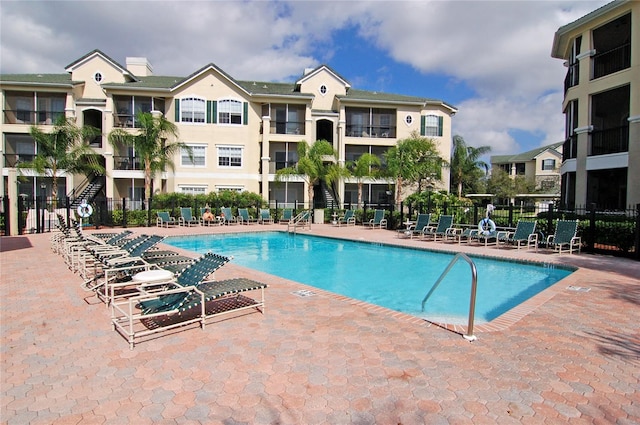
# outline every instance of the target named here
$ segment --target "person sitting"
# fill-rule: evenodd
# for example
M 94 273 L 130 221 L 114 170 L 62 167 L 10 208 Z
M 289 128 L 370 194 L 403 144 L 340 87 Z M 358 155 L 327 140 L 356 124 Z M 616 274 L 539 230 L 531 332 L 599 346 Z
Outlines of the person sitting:
M 212 212 L 211 212 L 210 208 L 206 208 L 205 211 L 202 216 L 202 220 L 206 222 L 211 222 L 216 220 L 216 218 Z

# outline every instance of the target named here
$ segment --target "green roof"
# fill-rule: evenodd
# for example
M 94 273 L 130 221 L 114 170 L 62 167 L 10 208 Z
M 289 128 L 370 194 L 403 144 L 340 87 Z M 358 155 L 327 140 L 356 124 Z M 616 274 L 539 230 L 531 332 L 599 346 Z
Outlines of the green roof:
M 72 81 L 70 73 L 66 73 L 62 74 L 0 74 L 0 83 L 13 83 L 36 84 L 59 85 L 66 85 L 83 84 L 79 81 Z
M 562 146 L 564 142 L 556 142 L 556 143 L 540 147 L 532 150 L 517 154 L 511 155 L 496 155 L 490 157 L 490 162 L 493 164 L 509 163 L 520 162 L 524 162 L 529 161 L 535 159 L 538 155 L 547 150 L 556 150 L 560 146 Z

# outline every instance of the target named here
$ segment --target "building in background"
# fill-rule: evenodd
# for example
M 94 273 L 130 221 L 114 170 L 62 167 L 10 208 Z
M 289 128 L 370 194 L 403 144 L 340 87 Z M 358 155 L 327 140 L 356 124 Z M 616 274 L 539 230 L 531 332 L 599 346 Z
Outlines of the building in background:
M 567 70 L 564 85 L 563 111 L 565 116 L 565 138 L 561 168 L 562 184 L 561 203 L 568 207 L 593 204 L 602 209 L 623 209 L 640 202 L 640 100 L 640 1 L 616 0 L 557 30 L 553 42 L 552 57 L 564 60 Z
M 176 192 L 200 194 L 224 190 L 250 191 L 261 194 L 264 199 L 281 203 L 308 202 L 305 184 L 302 180 L 275 183 L 276 170 L 297 164 L 297 144 L 325 139 L 336 149 L 340 163 L 356 159 L 365 152 L 377 155 L 384 161 L 383 154 L 399 140 L 417 132 L 436 141 L 442 158 L 449 162 L 451 149 L 451 119 L 457 109 L 441 100 L 360 90 L 351 87 L 348 81 L 326 65 L 308 70 L 294 83 L 280 83 L 236 80 L 212 63 L 185 77 L 155 75 L 147 58 L 127 57 L 125 67 L 97 49 L 70 63 L 62 74 L 24 74 L 0 75 L 0 99 L 3 106 L 2 133 L 2 193 L 5 193 L 6 177 L 19 161 L 32 158 L 36 148 L 29 134 L 31 125 L 38 125 L 46 131 L 60 114 L 75 119 L 78 125 L 90 125 L 101 130 L 102 136 L 95 139 L 91 144 L 102 156 L 107 176 L 95 176 L 91 179 L 105 197 L 141 200 L 144 184 L 140 161 L 132 148 L 113 148 L 107 142 L 107 134 L 116 127 L 136 131 L 136 113 L 157 111 L 177 125 L 181 141 L 192 147 L 193 159 L 183 151 L 174 158 L 175 171 L 168 171 L 154 180 L 154 193 Z M 316 188 L 340 204 L 357 201 L 357 183 L 346 178 L 334 188 Z M 386 198 L 389 184 L 385 181 L 366 181 L 363 200 L 374 203 Z M 40 175 L 20 183 L 19 193 L 33 195 L 42 188 L 50 193 L 50 181 Z M 86 183 L 84 177 L 66 175 L 60 193 L 68 193 Z M 443 171 L 443 179 L 436 188 L 449 188 L 449 174 Z

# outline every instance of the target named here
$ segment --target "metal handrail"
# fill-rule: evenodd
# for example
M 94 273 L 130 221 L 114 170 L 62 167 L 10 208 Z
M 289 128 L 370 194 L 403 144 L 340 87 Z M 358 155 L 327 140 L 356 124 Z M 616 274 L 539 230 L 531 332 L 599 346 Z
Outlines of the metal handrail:
M 425 303 L 429 298 L 456 262 L 461 258 L 465 260 L 471 266 L 472 282 L 470 300 L 470 304 L 467 334 L 462 336 L 469 341 L 473 341 L 478 338 L 473 333 L 475 310 L 475 305 L 477 285 L 477 270 L 474 262 L 465 253 L 458 253 L 453 258 L 445 270 L 440 276 L 434 285 L 424 298 L 422 302 L 422 311 L 424 312 Z
M 290 226 L 294 226 L 293 227 L 294 234 L 296 231 L 296 229 L 301 221 L 306 221 L 310 229 L 311 217 L 311 211 L 309 210 L 305 210 L 300 213 L 290 220 L 287 224 L 287 231 L 290 232 Z M 303 225 L 303 229 L 305 227 L 304 223 Z

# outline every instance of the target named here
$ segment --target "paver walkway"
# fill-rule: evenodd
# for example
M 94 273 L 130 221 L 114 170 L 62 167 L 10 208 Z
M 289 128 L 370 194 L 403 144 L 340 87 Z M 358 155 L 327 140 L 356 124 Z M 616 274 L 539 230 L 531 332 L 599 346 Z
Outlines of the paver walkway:
M 111 329 L 107 308 L 80 288 L 81 279 L 66 268 L 61 258 L 49 250 L 49 234 L 0 238 L 1 380 L 0 420 L 4 424 L 523 424 L 640 424 L 640 262 L 584 254 L 571 256 L 396 239 L 395 232 L 314 225 L 311 233 L 359 239 L 576 265 L 582 268 L 541 295 L 524 314 L 509 318 L 494 331 L 479 329 L 477 342 L 469 343 L 457 333 L 415 319 L 231 264 L 216 272 L 216 279 L 243 276 L 269 283 L 265 314 L 249 314 L 170 334 L 140 344 L 131 352 L 125 340 Z M 282 229 L 282 225 L 151 230 L 156 233 L 173 234 Z M 316 295 L 302 298 L 291 293 L 301 289 L 312 289 Z M 567 291 L 569 285 L 588 287 L 590 292 Z

